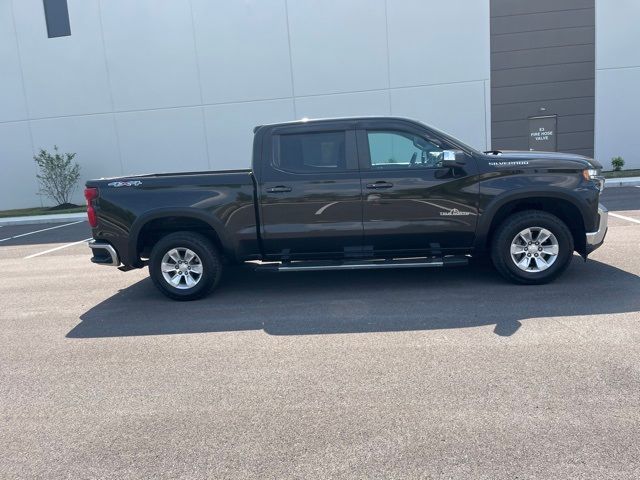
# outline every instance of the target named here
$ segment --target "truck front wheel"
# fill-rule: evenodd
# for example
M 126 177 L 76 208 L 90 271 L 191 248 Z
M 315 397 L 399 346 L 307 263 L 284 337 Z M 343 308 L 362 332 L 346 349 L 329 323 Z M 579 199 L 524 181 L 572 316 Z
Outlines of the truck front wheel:
M 214 244 L 206 237 L 198 233 L 185 231 L 172 233 L 164 237 L 156 243 L 151 252 L 149 260 L 149 270 L 152 280 L 157 288 L 164 294 L 170 298 L 183 301 L 198 299 L 208 294 L 219 282 L 221 276 L 222 266 L 219 254 Z
M 492 240 L 492 260 L 499 273 L 507 279 L 516 283 L 527 284 L 541 284 L 550 282 L 560 275 L 570 264 L 573 254 L 574 247 L 572 234 L 564 222 L 554 215 L 542 211 L 530 210 L 516 213 L 505 220 L 498 228 Z

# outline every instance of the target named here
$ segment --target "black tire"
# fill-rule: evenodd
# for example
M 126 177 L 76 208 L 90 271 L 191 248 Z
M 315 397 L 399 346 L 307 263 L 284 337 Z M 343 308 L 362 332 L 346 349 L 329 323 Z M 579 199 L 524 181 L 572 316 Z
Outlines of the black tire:
M 222 264 L 220 254 L 214 244 L 206 237 L 196 232 L 182 231 L 169 234 L 157 242 L 151 252 L 149 260 L 149 273 L 154 284 L 163 294 L 172 299 L 182 301 L 194 300 L 203 297 L 212 291 L 219 283 L 222 272 Z M 203 272 L 194 286 L 188 287 L 185 282 L 179 281 L 180 288 L 173 286 L 164 277 L 161 264 L 164 256 L 173 249 L 189 249 L 199 257 Z
M 543 284 L 552 281 L 565 271 L 572 259 L 574 248 L 573 237 L 569 229 L 564 222 L 557 217 L 546 212 L 534 210 L 529 210 L 516 213 L 507 218 L 497 229 L 492 237 L 491 256 L 494 266 L 503 277 L 515 283 L 524 284 Z M 558 246 L 558 254 L 554 262 L 544 270 L 536 272 L 526 271 L 517 266 L 511 255 L 511 244 L 515 237 L 524 229 L 539 227 L 548 230 L 555 236 Z

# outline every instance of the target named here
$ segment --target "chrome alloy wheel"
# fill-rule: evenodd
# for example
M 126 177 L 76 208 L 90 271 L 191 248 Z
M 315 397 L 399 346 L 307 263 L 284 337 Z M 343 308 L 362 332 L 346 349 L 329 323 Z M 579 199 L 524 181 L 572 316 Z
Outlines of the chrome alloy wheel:
M 203 266 L 201 260 L 197 254 L 188 248 L 177 247 L 170 250 L 162 257 L 161 268 L 162 274 L 166 282 L 173 287 L 183 290 L 191 288 L 198 284 L 202 277 L 203 271 Z
M 520 270 L 533 273 L 541 272 L 551 267 L 558 257 L 559 249 L 558 241 L 551 231 L 541 227 L 531 227 L 523 230 L 514 237 L 511 243 L 510 251 L 512 260 Z

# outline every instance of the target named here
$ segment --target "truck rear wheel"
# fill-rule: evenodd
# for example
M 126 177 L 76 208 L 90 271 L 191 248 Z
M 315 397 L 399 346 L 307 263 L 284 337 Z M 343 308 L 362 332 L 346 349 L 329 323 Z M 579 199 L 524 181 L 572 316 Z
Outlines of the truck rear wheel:
M 156 243 L 151 252 L 149 262 L 149 270 L 152 280 L 157 288 L 164 294 L 170 298 L 183 301 L 198 299 L 206 295 L 216 287 L 221 277 L 222 269 L 219 252 L 213 243 L 207 238 L 199 233 L 183 231 L 169 234 Z
M 572 234 L 566 224 L 557 217 L 546 212 L 534 210 L 530 210 L 517 213 L 507 218 L 498 228 L 493 237 L 491 254 L 494 265 L 500 274 L 512 282 L 524 284 L 544 284 L 553 280 L 566 270 L 572 259 L 574 247 Z

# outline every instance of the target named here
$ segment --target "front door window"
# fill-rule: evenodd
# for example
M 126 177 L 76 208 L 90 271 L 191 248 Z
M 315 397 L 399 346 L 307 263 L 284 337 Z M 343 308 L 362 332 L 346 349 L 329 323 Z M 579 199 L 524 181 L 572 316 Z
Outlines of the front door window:
M 377 170 L 403 168 L 437 168 L 441 167 L 443 148 L 430 141 L 409 133 L 388 131 L 369 131 L 367 134 L 370 154 L 371 168 Z

